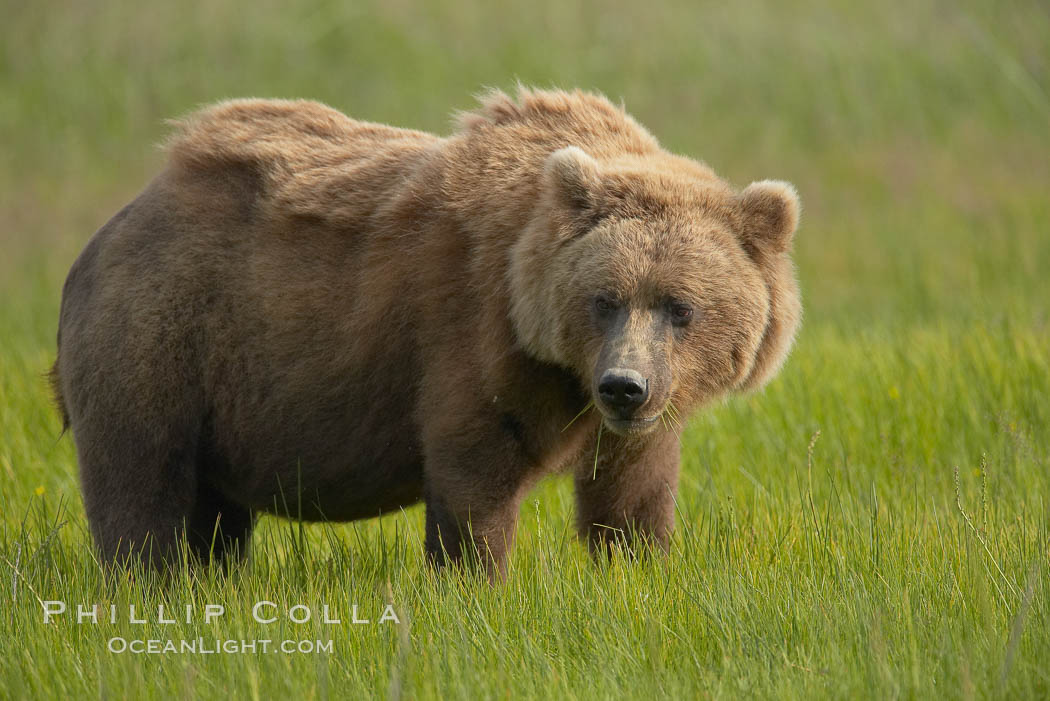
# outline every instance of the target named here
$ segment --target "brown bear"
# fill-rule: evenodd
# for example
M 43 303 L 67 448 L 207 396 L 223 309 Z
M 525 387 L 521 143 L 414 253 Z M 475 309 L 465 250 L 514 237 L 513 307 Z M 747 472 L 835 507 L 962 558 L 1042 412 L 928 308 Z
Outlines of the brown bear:
M 790 347 L 800 318 L 799 294 L 789 253 L 799 214 L 798 196 L 785 182 L 762 181 L 736 192 L 702 163 L 668 153 L 624 111 L 593 93 L 521 90 L 516 99 L 494 91 L 446 137 L 353 120 L 314 101 L 235 100 L 212 106 L 177 124 L 168 164 L 144 191 L 94 235 L 72 267 L 64 287 L 52 385 L 76 443 L 87 516 L 104 561 L 143 560 L 157 568 L 176 562 L 185 543 L 196 557 L 224 560 L 244 553 L 256 515 L 264 511 L 313 521 L 369 518 L 425 501 L 427 553 L 439 564 L 479 552 L 492 576 L 502 575 L 522 498 L 541 476 L 562 468 L 574 469 L 579 531 L 596 554 L 616 543 L 666 546 L 673 527 L 681 420 L 710 400 L 761 386 L 777 371 Z

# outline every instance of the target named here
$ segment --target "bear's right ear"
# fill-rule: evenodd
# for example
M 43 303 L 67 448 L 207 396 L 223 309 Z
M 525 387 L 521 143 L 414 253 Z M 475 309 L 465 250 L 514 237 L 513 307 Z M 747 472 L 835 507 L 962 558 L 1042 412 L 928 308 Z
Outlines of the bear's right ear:
M 598 206 L 598 193 L 601 183 L 599 164 L 588 154 L 576 146 L 569 146 L 554 152 L 546 160 L 543 171 L 544 188 L 557 207 L 576 221 L 592 221 L 597 218 Z

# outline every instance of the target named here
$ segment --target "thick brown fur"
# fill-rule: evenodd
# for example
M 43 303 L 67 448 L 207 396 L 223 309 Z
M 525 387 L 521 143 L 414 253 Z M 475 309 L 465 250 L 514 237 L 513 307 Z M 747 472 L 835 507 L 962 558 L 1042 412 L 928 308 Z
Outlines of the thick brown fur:
M 177 124 L 167 167 L 139 197 L 96 233 L 73 266 L 64 287 L 54 388 L 76 441 L 87 513 L 96 542 L 107 562 L 138 553 L 157 567 L 174 562 L 182 538 L 202 558 L 243 554 L 257 513 L 267 511 L 305 519 L 368 518 L 426 500 L 426 549 L 437 563 L 479 552 L 495 576 L 503 572 L 519 506 L 529 487 L 551 470 L 574 468 L 580 532 L 596 553 L 637 536 L 665 548 L 671 534 L 679 455 L 675 422 L 716 397 L 760 386 L 780 368 L 799 322 L 800 306 L 789 250 L 798 219 L 798 199 L 788 184 L 761 181 L 737 193 L 701 163 L 668 153 L 621 109 L 595 94 L 520 90 L 516 99 L 494 91 L 446 138 L 354 120 L 315 102 L 240 100 L 214 105 Z

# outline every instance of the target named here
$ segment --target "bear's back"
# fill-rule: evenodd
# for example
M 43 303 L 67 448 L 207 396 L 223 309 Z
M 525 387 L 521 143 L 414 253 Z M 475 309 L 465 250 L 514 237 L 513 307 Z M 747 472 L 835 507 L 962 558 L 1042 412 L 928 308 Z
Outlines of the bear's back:
M 321 103 L 304 100 L 239 99 L 219 103 L 175 122 L 176 132 L 167 144 L 171 169 L 182 179 L 209 181 L 218 176 L 249 177 L 253 184 L 253 194 L 274 218 L 297 216 L 332 222 L 357 222 L 373 213 L 417 164 L 422 154 L 442 140 L 424 132 L 355 120 Z

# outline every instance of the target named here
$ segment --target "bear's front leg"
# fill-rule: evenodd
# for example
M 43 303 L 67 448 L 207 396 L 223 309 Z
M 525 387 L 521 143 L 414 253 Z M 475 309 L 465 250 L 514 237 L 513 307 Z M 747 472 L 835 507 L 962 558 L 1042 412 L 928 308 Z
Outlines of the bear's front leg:
M 518 425 L 505 417 L 493 416 L 490 411 L 486 416 L 442 430 L 432 427 L 425 442 L 424 495 L 426 507 L 426 551 L 431 562 L 437 566 L 480 560 L 492 581 L 505 578 L 508 553 L 514 539 L 521 501 L 536 479 L 536 470 L 522 453 Z
M 581 537 L 586 539 L 592 556 L 610 555 L 613 543 L 624 547 L 630 554 L 635 552 L 635 538 L 650 546 L 657 545 L 666 552 L 674 525 L 674 501 L 677 488 L 680 457 L 679 439 L 671 430 L 658 429 L 651 434 L 639 437 L 623 437 L 606 430 L 601 433 L 596 450 L 586 451 L 574 470 L 577 507 L 577 526 Z

